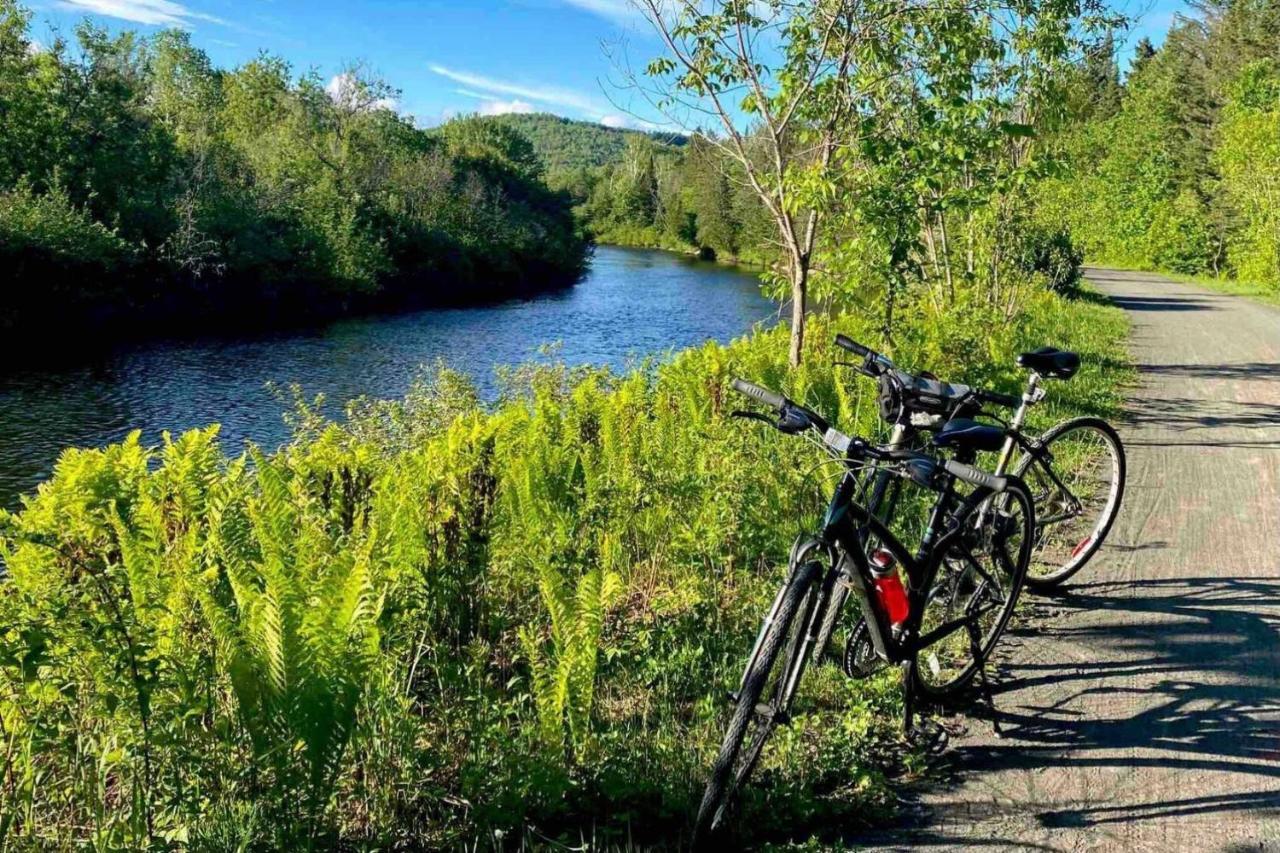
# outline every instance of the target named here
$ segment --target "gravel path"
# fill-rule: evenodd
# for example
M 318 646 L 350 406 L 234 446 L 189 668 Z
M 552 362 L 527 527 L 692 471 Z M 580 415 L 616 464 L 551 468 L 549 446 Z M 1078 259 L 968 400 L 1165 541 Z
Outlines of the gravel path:
M 1133 325 L 1131 351 L 1141 373 L 1121 429 L 1130 461 L 1125 502 L 1107 545 L 1058 597 L 1038 599 L 1029 618 L 1001 644 L 996 702 L 1006 734 L 998 740 L 985 720 L 970 720 L 967 733 L 952 740 L 947 765 L 954 776 L 919 796 L 903 828 L 875 839 L 850 839 L 888 848 L 1205 851 L 1280 850 L 1280 311 L 1239 298 L 1216 294 L 1150 274 L 1093 269 L 1087 277 L 1128 312 Z

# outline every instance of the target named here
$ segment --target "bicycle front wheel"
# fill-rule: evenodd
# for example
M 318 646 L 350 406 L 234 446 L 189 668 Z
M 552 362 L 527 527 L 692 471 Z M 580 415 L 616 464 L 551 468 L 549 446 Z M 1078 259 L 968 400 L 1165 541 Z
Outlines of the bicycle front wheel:
M 1028 585 L 1035 589 L 1051 588 L 1064 582 L 1080 570 L 1098 551 L 1109 532 L 1119 510 L 1125 486 L 1126 462 L 1122 443 L 1114 428 L 1101 419 L 1086 417 L 1067 421 L 1055 426 L 1042 437 L 1041 444 L 1048 453 L 1042 458 L 1025 454 L 1014 473 L 1026 482 L 1035 502 L 1037 513 L 1036 539 L 1028 574 Z
M 766 626 L 758 648 L 747 668 L 728 727 L 701 802 L 694 829 L 694 847 L 703 846 L 724 827 L 726 815 L 735 795 L 753 771 L 768 738 L 778 724 L 784 720 L 793 684 L 789 684 L 793 670 L 802 664 L 804 632 L 821 591 L 819 563 L 806 563 L 796 569 L 780 598 L 771 623 Z
M 959 691 L 969 683 L 995 647 L 1011 617 L 1027 574 L 1035 528 L 1035 510 L 1030 493 L 1021 481 L 1011 476 L 1005 490 L 997 495 L 981 489 L 965 503 L 955 517 L 962 533 L 952 538 L 929 580 L 919 636 L 920 645 L 914 670 L 916 686 L 923 694 L 938 697 Z

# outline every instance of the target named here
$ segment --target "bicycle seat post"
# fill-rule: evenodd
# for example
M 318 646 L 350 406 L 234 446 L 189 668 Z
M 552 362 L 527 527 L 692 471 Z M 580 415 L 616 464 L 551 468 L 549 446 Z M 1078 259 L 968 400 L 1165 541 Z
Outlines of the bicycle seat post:
M 1012 458 L 1013 451 L 1016 443 L 1014 436 L 1023 426 L 1030 407 L 1038 403 L 1044 394 L 1039 387 L 1041 377 L 1034 369 L 1029 375 L 1026 388 L 1022 396 L 1022 402 L 1009 424 L 1009 434 L 1001 451 L 994 473 L 998 476 L 1004 475 L 1007 471 L 1007 467 Z

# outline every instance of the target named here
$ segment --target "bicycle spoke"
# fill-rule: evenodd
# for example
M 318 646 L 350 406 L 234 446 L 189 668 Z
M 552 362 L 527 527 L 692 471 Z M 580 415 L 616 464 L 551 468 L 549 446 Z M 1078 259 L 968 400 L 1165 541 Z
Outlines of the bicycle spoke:
M 1038 511 L 1037 536 L 1029 578 L 1032 582 L 1051 583 L 1065 579 L 1090 558 L 1105 535 L 1117 510 L 1123 487 L 1123 453 L 1117 441 L 1103 422 L 1086 419 L 1070 423 L 1047 439 L 1045 457 L 1024 460 L 1017 469 L 1029 480 Z

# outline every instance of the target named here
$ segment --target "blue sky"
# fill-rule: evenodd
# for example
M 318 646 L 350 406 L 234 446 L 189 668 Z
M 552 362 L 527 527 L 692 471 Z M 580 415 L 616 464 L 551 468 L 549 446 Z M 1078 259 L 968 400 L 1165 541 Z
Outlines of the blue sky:
M 131 28 L 149 32 L 168 26 L 185 28 L 219 66 L 234 67 L 265 49 L 290 61 L 298 72 L 314 69 L 330 80 L 350 63 L 362 62 L 402 92 L 397 108 L 426 126 L 465 112 L 542 111 L 609 124 L 635 126 L 660 119 L 641 99 L 617 88 L 619 57 L 626 57 L 638 70 L 662 48 L 625 0 L 376 0 L 358 3 L 326 0 L 26 0 L 35 15 L 34 36 L 46 42 L 58 31 L 68 36 L 77 21 L 88 16 L 114 30 Z M 1176 0 L 1119 0 L 1118 9 L 1138 20 L 1129 42 L 1145 34 L 1158 44 L 1176 11 L 1185 7 Z

